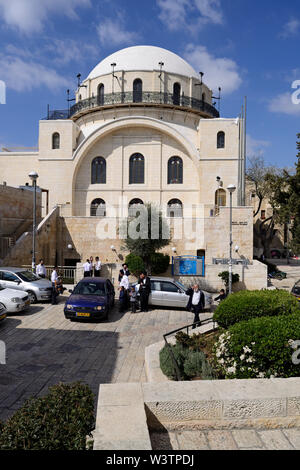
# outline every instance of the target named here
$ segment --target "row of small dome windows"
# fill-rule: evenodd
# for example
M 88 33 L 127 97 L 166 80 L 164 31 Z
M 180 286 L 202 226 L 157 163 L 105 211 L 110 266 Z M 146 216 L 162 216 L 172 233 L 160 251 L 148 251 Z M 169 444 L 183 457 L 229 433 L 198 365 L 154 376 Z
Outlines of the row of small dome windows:
M 225 134 L 223 131 L 219 131 L 217 135 L 217 148 L 220 149 L 225 148 Z M 59 149 L 60 147 L 60 135 L 58 132 L 54 132 L 52 136 L 52 149 Z
M 143 84 L 142 80 L 138 78 L 134 80 L 132 89 L 133 95 L 133 102 L 142 102 L 143 92 Z M 173 105 L 180 105 L 181 85 L 177 81 L 173 86 Z M 105 89 L 104 84 L 100 84 L 97 88 L 97 103 L 99 106 L 103 106 L 105 100 L 104 95 L 105 97 Z M 201 97 L 202 101 L 206 102 L 206 96 L 204 92 Z M 79 95 L 79 100 L 80 102 L 83 96 Z
M 143 155 L 139 153 L 135 153 L 130 157 L 129 162 L 129 184 L 144 184 L 145 180 L 145 159 Z M 179 157 L 175 156 L 168 159 L 168 184 L 183 184 L 183 160 Z M 97 157 L 93 159 L 91 167 L 91 184 L 106 184 L 106 160 L 102 157 Z
M 173 199 L 168 202 L 167 207 L 167 216 L 172 218 L 177 217 L 183 217 L 183 206 L 182 202 L 178 199 Z M 90 216 L 106 217 L 106 202 L 102 199 L 98 198 L 93 200 L 90 206 Z M 139 205 L 144 205 L 144 202 L 140 199 L 135 198 L 131 200 L 128 206 L 128 214 L 134 216 L 135 216 L 138 210 Z
M 183 218 L 183 206 L 182 202 L 178 199 L 173 199 L 168 202 L 167 207 L 167 217 L 174 218 L 174 217 L 179 218 Z M 90 216 L 106 217 L 106 202 L 102 199 L 98 198 L 93 200 L 90 206 Z M 215 193 L 215 207 L 226 207 L 226 191 L 223 189 L 218 189 Z M 145 203 L 140 199 L 134 199 L 130 201 L 128 209 L 129 209 L 129 215 L 136 215 L 137 210 L 139 205 L 143 205 Z M 130 209 L 132 209 L 132 213 L 130 214 Z

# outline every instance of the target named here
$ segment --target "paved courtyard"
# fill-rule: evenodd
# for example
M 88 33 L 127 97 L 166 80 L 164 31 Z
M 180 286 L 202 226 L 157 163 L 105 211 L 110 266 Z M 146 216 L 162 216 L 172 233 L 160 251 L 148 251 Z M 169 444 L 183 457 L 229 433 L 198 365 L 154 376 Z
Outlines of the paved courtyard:
M 201 431 L 189 430 L 160 433 L 153 433 L 151 436 L 152 448 L 155 450 L 216 450 L 300 450 L 300 428 L 292 428 L 290 429 L 277 429 L 273 430 L 263 429 L 259 430 L 249 429 L 221 430 L 207 430 Z
M 100 383 L 127 382 L 137 382 L 146 380 L 144 368 L 144 351 L 146 346 L 161 340 L 164 333 L 193 322 L 193 314 L 182 310 L 168 310 L 154 309 L 148 313 L 120 314 L 116 305 L 107 322 L 95 323 L 72 322 L 64 318 L 63 309 L 65 298 L 60 297 L 60 303 L 55 306 L 44 304 L 33 305 L 27 313 L 8 316 L 6 320 L 0 324 L 0 339 L 6 343 L 7 353 L 6 365 L 0 365 L 0 421 L 4 419 L 18 409 L 29 396 L 37 396 L 47 392 L 48 387 L 59 382 L 71 382 L 80 380 L 89 385 L 97 397 Z

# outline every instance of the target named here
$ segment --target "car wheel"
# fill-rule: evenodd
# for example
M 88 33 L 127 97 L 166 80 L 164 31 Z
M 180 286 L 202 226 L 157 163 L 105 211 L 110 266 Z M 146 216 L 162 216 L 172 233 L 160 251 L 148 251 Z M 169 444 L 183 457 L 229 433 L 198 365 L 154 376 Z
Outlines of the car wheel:
M 6 311 L 6 306 L 2 303 L 0 303 L 0 309 L 4 308 Z M 1 312 L 4 313 L 4 312 L 5 311 Z
M 37 302 L 36 294 L 35 296 L 34 292 L 30 291 L 28 291 L 29 298 L 32 305 L 33 304 Z

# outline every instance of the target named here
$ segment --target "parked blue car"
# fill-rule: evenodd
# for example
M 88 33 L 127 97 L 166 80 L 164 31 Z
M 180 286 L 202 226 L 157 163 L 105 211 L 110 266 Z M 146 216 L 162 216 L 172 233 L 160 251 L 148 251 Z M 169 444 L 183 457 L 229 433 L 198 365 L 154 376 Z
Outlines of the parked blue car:
M 114 288 L 110 280 L 96 277 L 97 278 L 84 278 L 77 284 L 66 302 L 64 309 L 65 318 L 72 320 L 79 319 L 88 319 L 103 320 L 107 319 L 110 311 L 114 304 L 115 296 Z

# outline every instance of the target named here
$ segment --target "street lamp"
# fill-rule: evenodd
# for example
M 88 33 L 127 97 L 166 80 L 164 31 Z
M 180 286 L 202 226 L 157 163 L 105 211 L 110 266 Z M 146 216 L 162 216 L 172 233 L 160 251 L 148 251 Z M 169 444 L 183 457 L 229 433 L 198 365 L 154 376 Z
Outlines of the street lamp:
M 30 172 L 28 176 L 32 180 L 32 184 L 34 189 L 33 194 L 33 231 L 32 252 L 32 269 L 35 274 L 36 270 L 36 261 L 35 257 L 36 249 L 36 189 L 38 176 L 37 172 L 33 171 L 31 172 Z
M 232 292 L 232 264 L 233 266 L 232 257 L 232 247 L 233 243 L 232 238 L 232 196 L 236 189 L 236 186 L 232 184 L 227 187 L 227 189 L 230 194 L 230 247 L 229 266 L 229 296 Z

